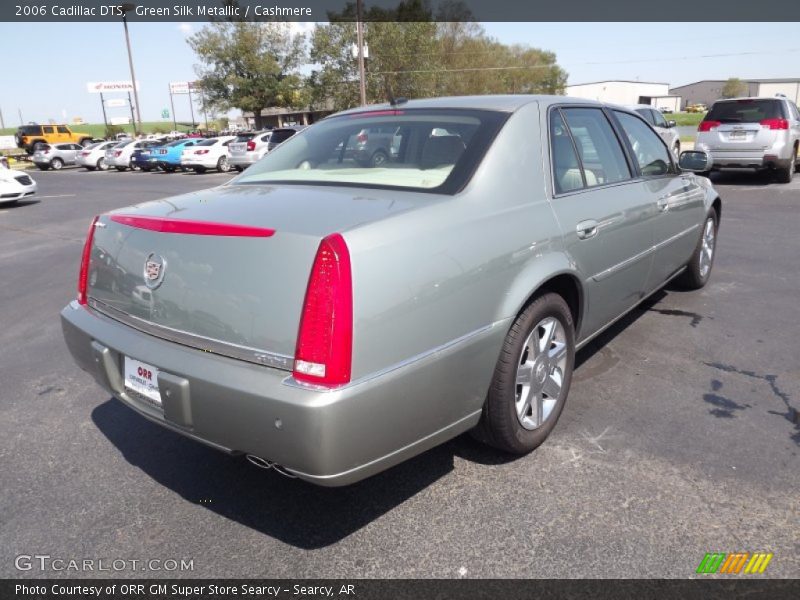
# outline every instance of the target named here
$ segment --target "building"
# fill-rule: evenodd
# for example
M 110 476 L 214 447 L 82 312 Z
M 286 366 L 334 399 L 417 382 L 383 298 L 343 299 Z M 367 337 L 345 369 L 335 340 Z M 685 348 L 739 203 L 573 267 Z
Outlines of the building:
M 260 114 L 262 123 L 261 126 L 270 128 L 281 127 L 291 125 L 309 125 L 334 112 L 331 104 L 331 108 L 318 109 L 312 109 L 307 107 L 302 109 L 276 108 L 267 108 L 262 110 Z M 253 112 L 244 112 L 242 117 L 249 128 L 253 128 L 258 127 Z
M 782 79 L 754 79 L 742 80 L 747 87 L 747 91 L 744 95 L 750 97 L 773 97 L 777 94 L 782 94 L 791 99 L 796 103 L 800 103 L 800 78 L 786 78 Z M 722 92 L 727 80 L 704 80 L 676 87 L 671 89 L 669 93 L 681 96 L 684 101 L 683 108 L 688 104 L 702 103 L 709 106 L 722 97 Z
M 648 104 L 658 108 L 663 108 L 676 111 L 680 108 L 681 99 L 671 94 L 667 83 L 644 82 L 638 81 L 604 81 L 571 85 L 566 86 L 566 96 L 582 98 L 617 104 Z

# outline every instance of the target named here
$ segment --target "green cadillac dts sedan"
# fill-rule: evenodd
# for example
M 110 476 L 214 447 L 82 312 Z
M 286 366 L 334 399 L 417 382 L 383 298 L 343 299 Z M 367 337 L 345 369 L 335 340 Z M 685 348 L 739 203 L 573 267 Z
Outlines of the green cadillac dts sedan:
M 674 277 L 688 288 L 699 288 L 709 280 L 722 204 L 710 181 L 692 173 L 710 170 L 712 160 L 703 152 L 686 152 L 678 160 L 641 116 L 625 108 L 555 96 L 486 96 L 421 100 L 366 107 L 333 115 L 297 134 L 229 183 L 209 190 L 140 204 L 100 215 L 91 222 L 81 261 L 77 298 L 61 311 L 64 336 L 76 362 L 112 395 L 142 415 L 174 431 L 228 453 L 246 455 L 254 464 L 325 486 L 346 485 L 369 476 L 467 431 L 501 451 L 524 454 L 540 445 L 555 426 L 569 392 L 576 350 Z

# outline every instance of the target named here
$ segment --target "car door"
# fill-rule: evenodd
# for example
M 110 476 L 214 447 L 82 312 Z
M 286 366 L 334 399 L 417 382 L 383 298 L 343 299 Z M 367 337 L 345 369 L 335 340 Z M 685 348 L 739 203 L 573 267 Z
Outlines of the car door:
M 579 339 L 584 339 L 639 302 L 643 294 L 652 260 L 653 220 L 656 215 L 655 202 L 643 195 L 632 165 L 625 153 L 619 132 L 615 131 L 606 111 L 599 107 L 560 106 L 551 108 L 546 117 L 551 160 L 552 206 L 561 227 L 566 249 L 582 277 L 587 308 Z
M 614 115 L 623 131 L 638 174 L 641 197 L 654 203 L 657 209 L 657 216 L 654 222 L 654 256 L 653 265 L 646 287 L 647 293 L 662 285 L 667 279 L 687 263 L 696 245 L 705 214 L 704 191 L 693 175 L 680 172 L 668 147 L 638 115 L 614 110 Z
M 79 144 L 71 143 L 63 145 L 67 148 L 67 158 L 66 162 L 70 164 L 76 164 L 77 162 L 78 153 L 84 149 Z
M 70 132 L 66 126 L 56 126 L 56 134 L 55 139 L 59 142 L 70 142 Z
M 651 109 L 650 111 L 653 127 L 657 134 L 661 137 L 668 147 L 672 146 L 673 138 L 673 133 L 662 113 L 660 111 Z

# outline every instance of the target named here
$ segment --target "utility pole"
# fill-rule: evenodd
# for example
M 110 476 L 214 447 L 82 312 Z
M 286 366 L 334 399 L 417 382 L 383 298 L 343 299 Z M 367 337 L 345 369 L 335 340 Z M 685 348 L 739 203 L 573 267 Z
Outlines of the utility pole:
M 130 11 L 135 10 L 136 6 L 135 4 L 124 3 L 121 7 L 123 12 L 122 16 L 128 55 L 132 83 L 135 102 L 136 116 L 136 120 L 134 123 L 134 134 L 137 135 L 137 121 L 138 123 L 138 129 L 141 130 L 141 121 L 140 108 L 134 68 L 132 57 L 128 28 L 126 14 Z
M 188 92 L 192 124 L 191 127 L 193 131 L 195 128 L 195 118 L 193 108 L 193 102 L 191 90 L 192 86 L 192 82 L 189 82 Z
M 357 34 L 358 56 L 358 62 L 360 86 L 360 102 L 362 106 L 366 105 L 365 67 L 364 58 L 363 24 L 362 19 L 363 0 L 357 0 Z
M 137 130 L 136 121 L 134 117 L 134 106 L 131 100 L 130 92 L 128 92 L 128 100 L 131 112 L 131 116 L 132 120 L 134 137 L 137 137 L 138 134 Z M 138 111 L 138 101 L 135 109 Z M 141 130 L 141 127 L 138 128 Z
M 5 125 L 2 112 L 2 110 L 0 107 L 0 129 L 5 129 Z
M 169 93 L 172 112 L 174 128 L 174 131 L 177 131 L 177 123 L 174 105 L 173 95 L 172 91 L 172 87 L 171 84 L 168 84 Z
M 107 135 L 108 129 L 108 124 L 106 111 L 103 93 L 102 92 L 100 93 L 101 105 L 102 109 L 105 128 L 104 134 Z

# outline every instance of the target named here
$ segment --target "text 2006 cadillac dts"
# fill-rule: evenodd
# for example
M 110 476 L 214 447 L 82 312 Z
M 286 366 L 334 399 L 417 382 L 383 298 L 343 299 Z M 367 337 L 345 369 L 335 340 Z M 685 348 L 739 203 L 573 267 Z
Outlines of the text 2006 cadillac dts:
M 289 140 L 230 183 L 214 189 L 136 205 L 97 216 L 89 229 L 80 269 L 78 297 L 61 312 L 65 339 L 77 363 L 118 399 L 148 418 L 191 438 L 321 485 L 344 485 L 363 479 L 466 431 L 505 452 L 526 453 L 541 444 L 555 426 L 569 391 L 576 349 L 675 276 L 691 289 L 705 285 L 712 267 L 721 203 L 709 181 L 688 171 L 708 171 L 711 159 L 703 152 L 683 153 L 678 167 L 670 150 L 640 116 L 626 109 L 556 96 L 488 96 L 426 100 L 353 110 L 329 117 Z

